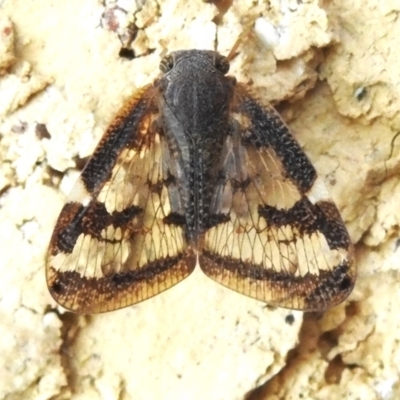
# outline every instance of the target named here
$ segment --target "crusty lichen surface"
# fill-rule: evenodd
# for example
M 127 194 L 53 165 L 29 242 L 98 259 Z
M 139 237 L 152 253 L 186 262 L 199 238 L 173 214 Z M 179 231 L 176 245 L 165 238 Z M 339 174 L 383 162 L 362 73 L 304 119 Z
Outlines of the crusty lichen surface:
M 333 1 L 236 0 L 219 2 L 229 7 L 223 15 L 215 4 L 199 0 L 95 1 L 4 0 L 0 9 L 0 400 L 29 399 L 171 399 L 212 400 L 251 399 L 396 399 L 400 397 L 400 317 L 399 247 L 400 203 L 400 115 L 400 45 L 399 2 L 395 0 Z M 252 92 L 275 103 L 328 186 L 356 245 L 359 278 L 349 300 L 320 316 L 273 308 L 218 286 L 198 271 L 169 291 L 139 305 L 108 314 L 86 317 L 66 313 L 52 301 L 45 284 L 44 261 L 48 241 L 65 197 L 79 174 L 79 161 L 91 153 L 107 125 L 122 104 L 137 88 L 152 81 L 158 74 L 159 59 L 169 51 L 188 48 L 215 49 L 227 55 L 240 37 L 240 42 L 229 72 L 252 87 Z M 121 53 L 121 47 L 134 50 Z

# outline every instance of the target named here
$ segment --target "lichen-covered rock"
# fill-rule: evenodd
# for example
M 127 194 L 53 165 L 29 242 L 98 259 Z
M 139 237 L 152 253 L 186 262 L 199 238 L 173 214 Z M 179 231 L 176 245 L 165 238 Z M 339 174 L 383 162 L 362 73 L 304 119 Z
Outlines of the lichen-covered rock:
M 400 161 L 399 114 L 400 27 L 396 18 L 400 10 L 398 1 L 369 0 L 359 5 L 344 1 L 234 1 L 223 15 L 214 2 L 174 0 L 137 2 L 115 1 L 102 5 L 96 0 L 59 2 L 43 0 L 4 0 L 0 6 L 0 268 L 0 357 L 0 399 L 212 399 L 243 399 L 248 391 L 261 386 L 251 399 L 387 399 L 400 397 L 398 306 L 400 253 L 399 244 Z M 44 274 L 44 258 L 51 232 L 64 200 L 78 174 L 79 161 L 90 155 L 105 128 L 124 101 L 138 88 L 153 81 L 158 74 L 160 58 L 168 51 L 187 48 L 213 49 L 226 55 L 240 39 L 229 73 L 248 84 L 255 95 L 280 104 L 280 111 L 320 174 L 324 178 L 356 244 L 359 278 L 349 300 L 319 317 L 270 307 L 227 290 L 197 272 L 168 292 L 133 307 L 100 316 L 80 317 L 59 310 L 47 291 Z

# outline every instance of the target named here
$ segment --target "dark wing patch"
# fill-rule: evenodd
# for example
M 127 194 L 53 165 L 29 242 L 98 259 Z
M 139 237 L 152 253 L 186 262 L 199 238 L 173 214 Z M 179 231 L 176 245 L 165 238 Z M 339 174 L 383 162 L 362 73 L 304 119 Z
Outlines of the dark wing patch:
M 229 219 L 214 226 L 203 235 L 199 260 L 201 267 L 206 274 L 218 282 L 236 291 L 277 306 L 309 311 L 326 309 L 343 301 L 351 291 L 355 280 L 354 250 L 339 213 L 310 162 L 273 108 L 260 105 L 247 94 L 243 86 L 238 85 L 232 113 L 232 134 L 228 136 L 225 144 L 219 173 L 222 178 L 220 185 L 216 188 L 212 204 L 212 213 L 229 215 Z
M 47 281 L 51 294 L 59 304 L 72 311 L 83 313 L 95 313 L 115 310 L 145 300 L 173 286 L 191 273 L 196 263 L 196 254 L 187 243 L 184 232 L 185 223 L 174 178 L 175 164 L 156 121 L 158 116 L 156 105 L 157 89 L 147 86 L 124 108 L 105 133 L 61 212 L 52 237 L 47 258 Z

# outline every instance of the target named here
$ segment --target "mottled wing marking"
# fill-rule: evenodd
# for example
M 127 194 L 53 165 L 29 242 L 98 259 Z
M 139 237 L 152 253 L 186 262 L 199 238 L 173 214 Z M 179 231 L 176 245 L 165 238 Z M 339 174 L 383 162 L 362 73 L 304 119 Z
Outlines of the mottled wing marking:
M 52 237 L 47 258 L 47 281 L 52 296 L 67 309 L 83 313 L 95 313 L 114 310 L 145 300 L 173 286 L 193 271 L 198 257 L 201 267 L 207 275 L 224 285 L 244 294 L 278 306 L 309 311 L 326 309 L 343 301 L 351 291 L 355 280 L 354 250 L 339 213 L 309 160 L 277 114 L 270 106 L 261 104 L 248 95 L 244 86 L 225 76 L 229 66 L 226 59 L 211 51 L 188 50 L 176 52 L 162 60 L 161 69 L 165 75 L 140 91 L 121 111 L 104 135 L 62 210 Z
M 177 190 L 174 178 L 174 163 L 161 132 L 157 125 L 156 88 L 148 86 L 143 89 L 120 113 L 104 135 L 62 210 L 51 240 L 47 262 L 47 279 L 50 292 L 57 302 L 67 309 L 83 313 L 96 313 L 114 310 L 145 300 L 173 286 L 191 273 L 196 263 L 196 256 L 186 241 L 183 229 L 184 218 L 178 225 L 180 208 L 176 194 Z
M 317 176 L 315 170 L 274 109 L 260 104 L 247 95 L 244 86 L 238 85 L 232 111 L 232 134 L 227 137 L 221 161 L 220 184 L 215 191 L 212 206 L 215 214 L 230 215 L 229 219 L 214 226 L 203 235 L 202 250 L 199 261 L 204 272 L 218 282 L 241 293 L 278 306 L 302 310 L 320 310 L 336 305 L 345 299 L 351 291 L 355 281 L 354 251 L 350 239 L 337 209 L 329 197 L 323 182 Z

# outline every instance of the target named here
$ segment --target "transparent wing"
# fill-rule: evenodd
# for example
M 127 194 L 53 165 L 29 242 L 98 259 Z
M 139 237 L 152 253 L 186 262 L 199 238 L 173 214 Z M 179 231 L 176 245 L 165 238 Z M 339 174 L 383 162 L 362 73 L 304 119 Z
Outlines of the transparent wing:
M 105 133 L 63 208 L 57 222 L 49 247 L 47 261 L 47 280 L 50 292 L 56 301 L 65 308 L 80 313 L 98 313 L 122 308 L 154 296 L 176 284 L 190 274 L 195 267 L 196 257 L 186 241 L 182 219 L 169 217 L 182 211 L 174 175 L 176 162 L 170 153 L 156 121 L 158 116 L 155 101 L 157 94 L 155 87 L 146 87 L 126 105 Z
M 326 309 L 339 303 L 347 297 L 353 287 L 355 279 L 354 251 L 349 236 L 338 211 L 307 157 L 272 107 L 263 106 L 247 94 L 239 84 L 232 110 L 232 134 L 227 137 L 219 171 L 220 183 L 215 190 L 211 213 L 228 216 L 203 234 L 200 261 L 202 269 L 209 277 L 236 291 L 277 306 L 309 311 Z

